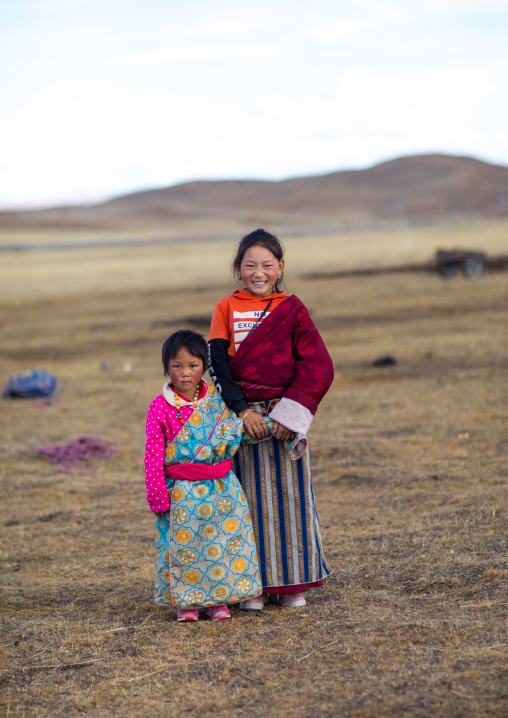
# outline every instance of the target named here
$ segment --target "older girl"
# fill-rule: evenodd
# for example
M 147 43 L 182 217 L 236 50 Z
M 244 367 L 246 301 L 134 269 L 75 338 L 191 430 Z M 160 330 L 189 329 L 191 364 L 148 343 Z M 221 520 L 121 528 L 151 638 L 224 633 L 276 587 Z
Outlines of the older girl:
M 251 509 L 264 594 L 244 602 L 242 609 L 262 609 L 271 594 L 283 606 L 293 607 L 306 605 L 304 593 L 311 588 L 321 586 L 330 572 L 323 553 L 318 517 L 315 508 L 308 451 L 297 462 L 292 462 L 283 442 L 293 439 L 296 431 L 306 435 L 319 403 L 333 381 L 333 365 L 323 341 L 302 302 L 280 289 L 284 268 L 283 248 L 278 239 L 261 228 L 241 239 L 233 265 L 237 279 L 244 286 L 218 302 L 213 312 L 209 345 L 209 374 L 227 405 L 241 418 L 248 433 L 260 439 L 268 437 L 267 416 L 274 420 L 275 436 L 262 444 L 241 447 L 235 458 L 235 467 Z

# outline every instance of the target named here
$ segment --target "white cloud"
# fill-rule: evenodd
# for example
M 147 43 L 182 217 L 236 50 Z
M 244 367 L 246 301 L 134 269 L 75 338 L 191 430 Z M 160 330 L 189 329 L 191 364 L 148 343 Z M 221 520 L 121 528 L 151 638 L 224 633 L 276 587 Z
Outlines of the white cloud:
M 295 112 L 296 107 L 294 101 L 291 100 L 281 95 L 271 94 L 263 98 L 263 105 L 266 112 L 281 116 L 287 116 Z
M 340 78 L 337 84 L 337 93 L 339 98 L 345 102 L 371 101 L 381 94 L 380 79 L 375 73 L 368 69 L 360 67 L 353 67 L 345 71 Z

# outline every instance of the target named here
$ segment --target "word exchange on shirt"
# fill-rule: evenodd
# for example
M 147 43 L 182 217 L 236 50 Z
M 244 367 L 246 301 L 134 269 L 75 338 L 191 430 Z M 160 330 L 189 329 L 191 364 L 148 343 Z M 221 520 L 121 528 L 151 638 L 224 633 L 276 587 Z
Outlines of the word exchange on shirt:
M 233 325 L 234 331 L 235 349 L 238 350 L 240 344 L 248 335 L 252 328 L 254 328 L 262 316 L 262 322 L 271 312 L 266 312 L 263 317 L 263 310 L 258 311 L 251 311 L 245 312 L 233 311 Z

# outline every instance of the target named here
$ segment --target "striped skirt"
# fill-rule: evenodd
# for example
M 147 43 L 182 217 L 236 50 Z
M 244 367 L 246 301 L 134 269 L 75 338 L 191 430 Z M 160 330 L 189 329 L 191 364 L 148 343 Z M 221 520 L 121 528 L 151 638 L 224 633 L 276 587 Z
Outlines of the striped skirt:
M 310 583 L 323 579 L 331 573 L 323 553 L 319 522 L 315 506 L 311 477 L 309 450 L 297 461 L 292 461 L 282 442 L 272 439 L 260 443 L 241 447 L 234 458 L 235 472 L 240 480 L 251 510 L 263 587 L 289 586 Z M 265 406 L 255 402 L 250 406 L 260 414 Z

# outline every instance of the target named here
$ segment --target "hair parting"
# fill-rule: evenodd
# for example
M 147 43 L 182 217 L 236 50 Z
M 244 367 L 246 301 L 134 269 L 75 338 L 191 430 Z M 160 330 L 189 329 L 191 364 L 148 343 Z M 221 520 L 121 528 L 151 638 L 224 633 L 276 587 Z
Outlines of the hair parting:
M 259 228 L 243 237 L 239 243 L 235 257 L 232 263 L 232 271 L 235 279 L 239 273 L 242 260 L 247 250 L 256 246 L 260 246 L 269 250 L 280 263 L 284 256 L 284 247 L 281 241 L 274 235 L 261 228 Z M 279 292 L 279 285 L 282 281 L 282 276 L 278 279 L 275 285 L 275 289 Z

